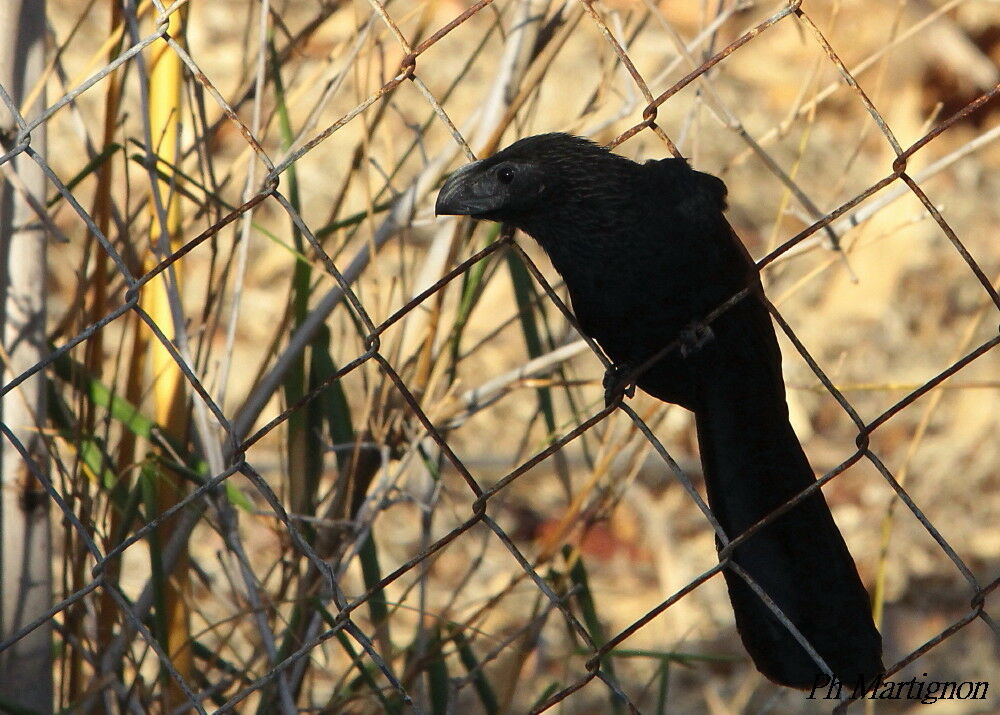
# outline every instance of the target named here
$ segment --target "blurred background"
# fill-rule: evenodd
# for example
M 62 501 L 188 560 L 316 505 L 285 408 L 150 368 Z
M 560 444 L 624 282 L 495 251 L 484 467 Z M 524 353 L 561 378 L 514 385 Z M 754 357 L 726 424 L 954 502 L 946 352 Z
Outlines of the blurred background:
M 823 490 L 872 595 L 892 680 L 989 681 L 1000 672 L 989 594 L 1000 572 L 998 279 L 1000 275 L 1000 4 L 973 0 L 643 2 L 231 0 L 174 3 L 30 1 L 10 32 L 37 24 L 34 51 L 4 57 L 26 79 L 7 74 L 0 132 L 4 211 L 32 225 L 48 263 L 20 298 L 37 352 L 22 357 L 5 333 L 5 563 L 40 567 L 34 613 L 5 611 L 0 702 L 30 707 L 19 684 L 52 680 L 53 707 L 72 711 L 403 712 L 827 712 L 836 704 L 772 685 L 755 671 L 740 643 L 717 562 L 712 529 L 682 484 L 703 488 L 691 415 L 642 394 L 601 420 L 603 365 L 548 294 L 566 297 L 556 273 L 530 237 L 500 238 L 498 226 L 433 215 L 434 197 L 447 172 L 525 136 L 554 130 L 581 134 L 639 161 L 677 154 L 729 184 L 729 219 L 762 269 L 767 291 L 798 344 L 779 327 L 793 423 L 817 474 L 837 473 Z M 999 705 L 994 682 L 985 700 L 939 700 L 936 712 L 989 712 Z M 14 553 L 14 507 L 37 529 Z M 919 699 L 855 705 L 889 713 L 921 708 Z M 7 254 L 9 274 L 32 274 Z M 18 585 L 5 570 L 5 597 Z M 15 420 L 11 401 L 30 408 Z

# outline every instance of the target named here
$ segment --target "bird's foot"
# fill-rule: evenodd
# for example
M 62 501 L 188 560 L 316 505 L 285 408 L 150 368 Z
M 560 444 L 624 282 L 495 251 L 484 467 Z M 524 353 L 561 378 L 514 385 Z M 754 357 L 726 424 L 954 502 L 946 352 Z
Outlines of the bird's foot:
M 680 334 L 680 352 L 682 356 L 686 358 L 695 353 L 714 338 L 714 334 L 710 326 L 701 324 L 697 322 L 693 322 L 682 330 Z
M 628 380 L 634 368 L 629 363 L 615 363 L 608 368 L 603 379 L 603 386 L 605 393 L 605 404 L 607 408 L 619 402 L 625 397 L 633 398 L 635 391 L 635 383 Z

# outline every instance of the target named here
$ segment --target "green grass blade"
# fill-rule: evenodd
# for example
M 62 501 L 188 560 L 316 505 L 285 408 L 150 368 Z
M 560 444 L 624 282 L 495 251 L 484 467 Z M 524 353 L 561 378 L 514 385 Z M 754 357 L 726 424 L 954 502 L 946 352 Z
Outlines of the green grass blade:
M 468 640 L 456 623 L 450 630 L 450 638 L 456 645 L 460 661 L 468 673 L 472 674 L 472 683 L 477 693 L 485 715 L 496 715 L 499 711 L 499 705 L 492 689 Z

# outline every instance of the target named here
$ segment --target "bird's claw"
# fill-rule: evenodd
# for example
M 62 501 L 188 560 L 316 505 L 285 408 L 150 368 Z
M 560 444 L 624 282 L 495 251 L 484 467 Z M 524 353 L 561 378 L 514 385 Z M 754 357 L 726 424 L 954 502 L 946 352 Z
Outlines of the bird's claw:
M 679 337 L 680 341 L 680 352 L 683 357 L 687 357 L 695 353 L 714 338 L 714 334 L 710 326 L 694 322 L 682 330 Z
M 635 391 L 635 383 L 628 380 L 633 370 L 632 366 L 626 363 L 615 363 L 608 368 L 603 379 L 604 394 L 606 407 L 610 407 L 619 402 L 625 397 L 633 398 Z

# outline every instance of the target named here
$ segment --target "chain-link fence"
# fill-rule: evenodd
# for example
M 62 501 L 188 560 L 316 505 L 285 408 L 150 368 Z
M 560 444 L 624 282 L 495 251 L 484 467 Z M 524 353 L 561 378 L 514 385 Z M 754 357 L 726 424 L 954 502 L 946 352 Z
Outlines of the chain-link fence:
M 34 85 L 4 86 L 1 161 L 7 202 L 24 199 L 49 251 L 44 357 L 20 369 L 5 337 L 4 405 L 43 385 L 29 425 L 3 419 L 4 453 L 23 465 L 18 481 L 5 476 L 4 502 L 52 523 L 55 596 L 41 611 L 3 615 L 6 658 L 39 631 L 54 648 L 55 705 L 76 710 L 520 712 L 567 707 L 573 712 L 833 708 L 837 695 L 780 690 L 755 674 L 736 637 L 704 502 L 688 414 L 644 396 L 605 408 L 597 353 L 573 330 L 562 285 L 536 246 L 492 225 L 433 216 L 433 199 L 447 171 L 529 134 L 558 130 L 590 136 L 640 160 L 680 154 L 729 183 L 731 220 L 760 265 L 782 339 L 792 419 L 873 595 L 891 684 L 914 678 L 925 690 L 879 691 L 898 708 L 939 697 L 995 704 L 998 630 L 986 603 L 997 582 L 997 450 L 998 181 L 1000 6 L 973 2 L 834 3 L 474 2 L 161 3 L 48 3 L 46 61 Z M 39 167 L 45 175 L 40 193 L 23 178 Z

